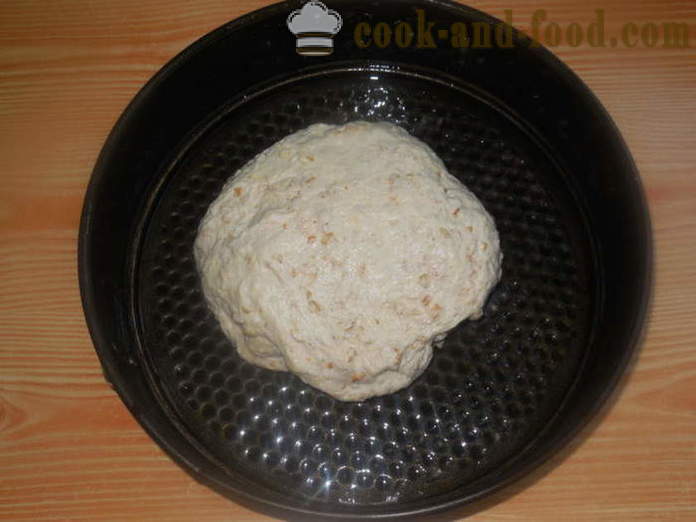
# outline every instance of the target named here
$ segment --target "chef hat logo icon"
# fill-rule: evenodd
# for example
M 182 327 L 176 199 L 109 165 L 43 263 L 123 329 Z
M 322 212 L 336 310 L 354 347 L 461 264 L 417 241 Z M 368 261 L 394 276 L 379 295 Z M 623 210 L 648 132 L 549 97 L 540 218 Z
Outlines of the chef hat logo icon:
M 288 29 L 296 36 L 296 52 L 302 55 L 313 56 L 324 56 L 333 53 L 333 36 L 338 33 L 342 25 L 342 18 L 336 11 L 328 9 L 323 3 L 315 0 L 310 0 L 301 8 L 290 13 L 287 20 Z

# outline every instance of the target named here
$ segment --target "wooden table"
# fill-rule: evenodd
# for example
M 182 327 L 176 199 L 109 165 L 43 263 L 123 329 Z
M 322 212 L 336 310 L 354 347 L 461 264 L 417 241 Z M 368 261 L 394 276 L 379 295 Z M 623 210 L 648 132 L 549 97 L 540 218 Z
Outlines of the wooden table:
M 268 518 L 235 504 L 202 487 L 168 459 L 135 422 L 103 378 L 83 319 L 76 274 L 76 244 L 82 198 L 97 154 L 114 121 L 143 83 L 177 52 L 216 26 L 267 3 L 263 0 L 75 0 L 3 1 L 0 5 L 0 517 L 6 520 L 150 520 L 183 521 L 262 520 Z M 577 2 L 570 0 L 527 0 L 510 4 L 501 0 L 479 0 L 471 4 L 500 18 L 512 4 L 514 25 L 528 30 L 534 9 L 546 8 L 548 19 L 565 25 L 575 21 L 587 24 L 595 18 L 594 8 L 604 7 L 608 31 L 616 31 L 622 22 L 688 22 L 692 49 L 630 48 L 557 47 L 553 50 L 585 80 L 611 112 L 636 158 L 650 203 L 656 247 L 656 279 L 652 311 L 643 348 L 617 399 L 569 449 L 540 471 L 474 518 L 484 520 L 696 520 L 696 160 L 696 3 L 684 0 Z M 462 510 L 447 514 L 455 519 L 468 513 Z

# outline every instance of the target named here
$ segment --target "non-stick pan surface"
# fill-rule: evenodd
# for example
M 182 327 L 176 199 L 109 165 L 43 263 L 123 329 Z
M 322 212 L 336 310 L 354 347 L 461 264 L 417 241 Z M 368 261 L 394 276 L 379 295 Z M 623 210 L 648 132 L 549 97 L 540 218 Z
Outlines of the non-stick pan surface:
M 400 515 L 426 512 L 476 500 L 538 465 L 582 426 L 612 390 L 638 340 L 649 291 L 650 242 L 647 214 L 635 167 L 612 121 L 586 87 L 549 53 L 518 38 L 512 48 L 459 49 L 443 44 L 438 49 L 357 47 L 351 33 L 358 22 L 417 25 L 420 8 L 436 26 L 497 22 L 479 12 L 447 2 L 332 2 L 344 21 L 331 56 L 309 57 L 295 53 L 295 37 L 287 30 L 286 17 L 298 4 L 278 4 L 246 16 L 207 35 L 165 66 L 130 104 L 105 145 L 86 196 L 80 240 L 80 279 L 87 320 L 106 375 L 140 423 L 175 460 L 199 479 L 231 497 L 307 513 L 352 516 Z M 404 391 L 358 403 L 338 402 L 288 373 L 263 370 L 241 360 L 207 308 L 191 251 L 200 219 L 229 176 L 260 151 L 286 135 L 316 122 L 341 123 L 358 119 L 392 121 L 432 146 L 453 173 L 478 196 L 496 221 L 504 254 L 503 275 L 479 321 L 465 321 L 452 331 L 424 374 Z

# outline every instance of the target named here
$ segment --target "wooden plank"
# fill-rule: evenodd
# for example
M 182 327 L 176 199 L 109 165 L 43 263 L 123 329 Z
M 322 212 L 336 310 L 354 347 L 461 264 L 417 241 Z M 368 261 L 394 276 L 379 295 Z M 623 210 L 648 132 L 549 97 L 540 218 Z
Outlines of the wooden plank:
M 6 0 L 0 4 L 0 370 L 0 518 L 4 520 L 161 520 L 176 521 L 264 520 L 269 518 L 229 501 L 195 482 L 170 461 L 137 425 L 104 380 L 83 320 L 77 285 L 75 250 L 81 203 L 93 164 L 108 132 L 130 99 L 156 70 L 195 39 L 228 20 L 269 3 L 262 0 L 222 1 L 150 0 L 60 0 L 31 2 Z M 618 400 L 561 456 L 512 490 L 512 494 L 473 518 L 483 520 L 696 520 L 696 298 L 696 138 L 696 3 L 686 0 L 612 1 L 580 4 L 571 0 L 524 1 L 511 4 L 497 0 L 482 0 L 471 4 L 501 18 L 512 5 L 514 24 L 527 31 L 535 9 L 545 8 L 549 19 L 563 24 L 592 22 L 597 8 L 604 8 L 609 32 L 619 31 L 621 23 L 686 22 L 691 29 L 691 49 L 558 47 L 552 50 L 578 73 L 602 100 L 620 127 L 639 165 L 650 203 L 656 242 L 656 276 L 654 302 L 645 343 Z M 462 510 L 448 514 L 455 519 L 468 513 Z

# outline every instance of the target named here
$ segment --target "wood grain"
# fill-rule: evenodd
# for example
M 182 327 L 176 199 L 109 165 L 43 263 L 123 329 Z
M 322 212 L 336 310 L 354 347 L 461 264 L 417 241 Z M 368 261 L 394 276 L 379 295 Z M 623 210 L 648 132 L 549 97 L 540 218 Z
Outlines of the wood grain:
M 171 462 L 136 424 L 104 380 L 83 320 L 76 276 L 76 239 L 82 198 L 96 155 L 117 117 L 144 82 L 171 57 L 201 35 L 229 20 L 268 3 L 261 0 L 226 1 L 146 0 L 48 0 L 32 2 L 6 0 L 0 3 L 0 517 L 4 520 L 153 520 L 182 521 L 263 520 L 267 517 L 228 501 L 198 484 Z M 696 197 L 696 3 L 688 0 L 577 2 L 570 0 L 523 1 L 513 4 L 513 23 L 527 30 L 534 9 L 545 8 L 550 18 L 561 23 L 592 21 L 595 8 L 604 8 L 609 29 L 625 22 L 686 21 L 691 29 L 691 49 L 558 47 L 552 49 L 588 83 L 614 116 L 637 161 L 649 199 L 656 245 L 656 276 L 653 305 L 643 349 L 613 406 L 551 465 L 514 488 L 503 500 L 473 517 L 478 520 L 696 520 Z M 511 5 L 501 0 L 480 0 L 471 4 L 501 18 Z M 467 511 L 454 511 L 448 518 L 464 517 Z

